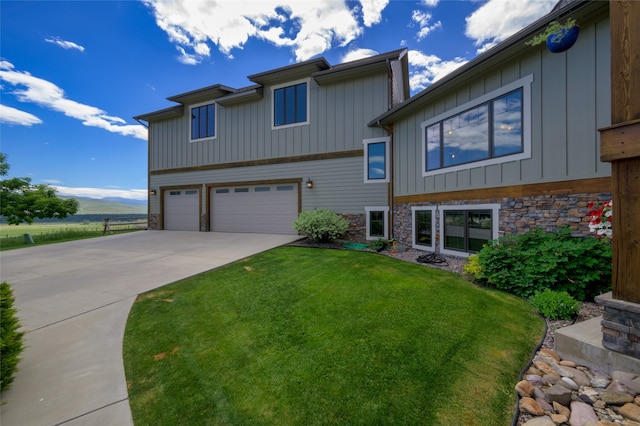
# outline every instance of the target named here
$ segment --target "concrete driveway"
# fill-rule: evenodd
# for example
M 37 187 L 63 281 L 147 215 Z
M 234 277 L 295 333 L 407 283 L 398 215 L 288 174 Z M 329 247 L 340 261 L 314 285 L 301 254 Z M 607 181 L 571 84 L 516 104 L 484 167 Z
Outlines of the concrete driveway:
M 12 284 L 22 325 L 26 332 L 26 350 L 19 365 L 19 371 L 11 388 L 3 393 L 0 408 L 0 422 L 3 426 L 60 425 L 132 425 L 122 358 L 122 342 L 128 313 L 138 294 L 296 240 L 297 236 L 166 231 L 142 231 L 79 241 L 7 251 L 0 254 L 1 280 Z

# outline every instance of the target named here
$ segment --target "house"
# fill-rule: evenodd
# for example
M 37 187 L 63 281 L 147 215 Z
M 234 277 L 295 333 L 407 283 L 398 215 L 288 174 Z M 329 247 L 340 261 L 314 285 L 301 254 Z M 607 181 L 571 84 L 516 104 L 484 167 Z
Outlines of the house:
M 611 165 L 600 161 L 598 129 L 610 125 L 610 44 L 608 2 L 575 0 L 562 2 L 552 12 L 410 98 L 407 53 L 404 49 L 334 66 L 320 58 L 248 76 L 253 85 L 236 90 L 219 84 L 168 98 L 178 105 L 136 117 L 149 123 L 149 220 L 151 229 L 245 232 L 293 233 L 291 225 L 301 210 L 331 209 L 351 221 L 350 239 L 361 240 L 393 237 L 413 248 L 462 256 L 478 251 L 486 241 L 538 227 L 553 230 L 567 223 L 577 235 L 588 235 L 587 206 L 590 201 L 611 199 Z M 546 28 L 549 22 L 572 17 L 581 24 L 580 35 L 574 47 L 563 53 L 551 53 L 543 46 L 529 47 L 525 42 Z
M 551 231 L 568 224 L 576 236 L 589 234 L 587 213 L 589 201 L 611 200 L 611 164 L 601 162 L 598 129 L 611 125 L 609 4 L 601 1 L 571 1 L 476 58 L 414 96 L 371 120 L 369 125 L 392 132 L 392 235 L 406 245 L 419 249 L 464 256 L 479 250 L 486 241 L 508 234 L 519 234 L 538 227 Z M 546 28 L 552 20 L 563 21 L 572 16 L 580 25 L 580 35 L 574 46 L 564 53 L 550 53 L 545 46 L 528 47 L 525 42 Z
M 292 224 L 301 210 L 330 209 L 347 217 L 352 224 L 351 238 L 360 239 L 389 236 L 388 222 L 390 169 L 389 132 L 383 128 L 367 126 L 368 122 L 409 97 L 407 50 L 402 49 L 372 57 L 333 66 L 321 58 L 247 76 L 253 85 L 237 89 L 218 84 L 168 98 L 177 105 L 134 118 L 148 122 L 149 136 L 149 221 L 151 229 L 233 232 L 255 232 L 295 234 Z

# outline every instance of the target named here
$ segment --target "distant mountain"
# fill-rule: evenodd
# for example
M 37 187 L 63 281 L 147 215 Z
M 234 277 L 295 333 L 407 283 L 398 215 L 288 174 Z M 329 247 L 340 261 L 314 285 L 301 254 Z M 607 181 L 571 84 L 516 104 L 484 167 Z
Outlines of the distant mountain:
M 143 200 L 135 200 L 113 197 L 99 199 L 95 199 L 86 197 L 66 197 L 62 196 L 59 198 L 75 198 L 79 203 L 78 215 L 93 214 L 147 214 L 147 201 Z
M 126 204 L 137 205 L 141 205 L 146 206 L 147 204 L 147 200 L 142 200 L 130 199 L 118 197 L 106 197 L 99 199 L 101 200 L 120 203 Z

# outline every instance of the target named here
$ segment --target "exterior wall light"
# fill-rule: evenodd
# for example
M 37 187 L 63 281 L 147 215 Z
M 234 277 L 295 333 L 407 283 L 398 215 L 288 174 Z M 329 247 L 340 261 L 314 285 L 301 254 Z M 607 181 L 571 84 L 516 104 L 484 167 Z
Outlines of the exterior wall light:
M 157 193 L 156 189 L 151 189 L 153 190 L 150 190 L 149 194 L 152 196 L 155 196 Z
M 310 189 L 313 188 L 313 181 L 309 178 L 308 177 L 306 181 L 305 184 L 306 182 L 306 187 Z

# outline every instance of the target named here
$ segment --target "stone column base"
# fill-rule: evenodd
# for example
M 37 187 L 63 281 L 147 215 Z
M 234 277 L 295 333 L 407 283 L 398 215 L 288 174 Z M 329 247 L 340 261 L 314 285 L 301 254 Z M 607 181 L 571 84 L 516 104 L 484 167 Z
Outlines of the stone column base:
M 602 344 L 606 348 L 635 358 L 640 359 L 640 304 L 614 299 L 611 292 L 596 297 L 595 301 L 604 307 L 604 312 L 601 324 L 603 336 Z

